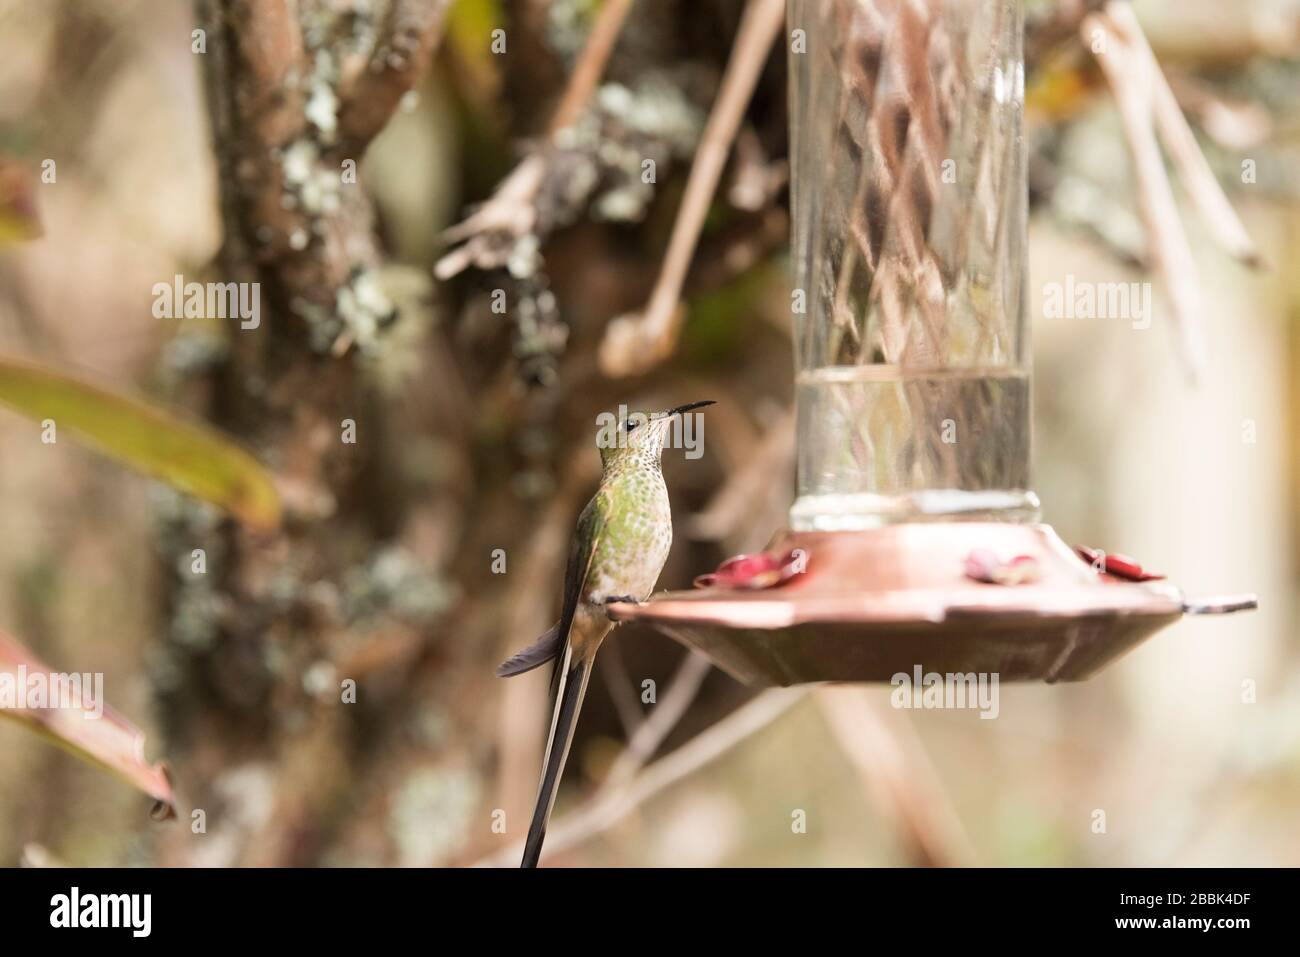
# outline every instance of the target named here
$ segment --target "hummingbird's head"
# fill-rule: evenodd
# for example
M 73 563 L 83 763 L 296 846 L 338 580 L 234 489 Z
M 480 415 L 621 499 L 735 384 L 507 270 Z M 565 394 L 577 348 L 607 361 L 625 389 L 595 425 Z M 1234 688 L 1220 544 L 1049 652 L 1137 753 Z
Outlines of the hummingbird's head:
M 660 456 L 669 439 L 674 424 L 682 414 L 714 404 L 713 400 L 703 400 L 660 412 L 625 412 L 612 431 L 603 428 L 597 439 L 604 472 L 616 467 L 658 467 Z

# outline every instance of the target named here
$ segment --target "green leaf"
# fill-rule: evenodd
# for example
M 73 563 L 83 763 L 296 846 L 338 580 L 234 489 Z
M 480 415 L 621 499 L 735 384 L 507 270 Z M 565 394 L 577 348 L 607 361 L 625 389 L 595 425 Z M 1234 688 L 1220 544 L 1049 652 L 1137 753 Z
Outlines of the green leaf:
M 67 374 L 0 356 L 0 402 L 39 422 L 52 419 L 57 432 L 66 428 L 110 456 L 177 489 L 221 507 L 248 526 L 264 531 L 277 528 L 280 518 L 280 500 L 271 476 L 251 455 L 217 431 L 147 403 L 94 385 Z
M 0 715 L 39 733 L 78 756 L 108 769 L 158 802 L 153 815 L 160 819 L 173 814 L 174 796 L 165 765 L 148 763 L 144 756 L 144 734 L 103 703 L 102 688 L 82 684 L 74 686 L 67 679 L 71 677 L 56 673 L 5 632 L 0 629 Z

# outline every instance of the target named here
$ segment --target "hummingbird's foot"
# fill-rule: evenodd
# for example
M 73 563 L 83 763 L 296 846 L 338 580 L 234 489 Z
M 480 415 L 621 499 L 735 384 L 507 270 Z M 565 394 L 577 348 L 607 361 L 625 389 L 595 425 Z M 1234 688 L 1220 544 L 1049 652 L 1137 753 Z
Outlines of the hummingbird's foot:
M 630 595 L 623 595 L 621 596 L 607 596 L 605 599 L 605 606 L 616 603 L 635 605 L 641 604 L 640 600 Z M 613 620 L 613 615 L 606 614 Z

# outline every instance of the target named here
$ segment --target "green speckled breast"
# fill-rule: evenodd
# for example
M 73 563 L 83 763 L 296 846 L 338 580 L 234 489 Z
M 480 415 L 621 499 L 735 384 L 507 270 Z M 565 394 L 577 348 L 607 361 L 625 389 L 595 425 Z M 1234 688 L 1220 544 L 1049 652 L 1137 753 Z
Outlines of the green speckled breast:
M 604 519 L 602 531 L 591 563 L 583 599 L 600 605 L 607 597 L 630 595 L 642 601 L 651 594 L 666 560 L 672 542 L 672 521 L 667 489 L 656 462 L 654 467 L 636 467 L 616 470 L 607 475 L 594 500 Z

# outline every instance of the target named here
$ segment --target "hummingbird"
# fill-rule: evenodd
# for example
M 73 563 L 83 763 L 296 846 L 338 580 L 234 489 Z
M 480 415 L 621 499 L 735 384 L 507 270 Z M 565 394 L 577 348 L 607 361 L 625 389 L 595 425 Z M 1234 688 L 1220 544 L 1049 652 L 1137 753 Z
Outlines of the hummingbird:
M 672 538 L 671 508 L 661 469 L 661 455 L 675 416 L 713 404 L 712 399 L 683 405 L 665 412 L 627 414 L 619 421 L 616 433 L 597 442 L 603 467 L 600 486 L 579 516 L 567 564 L 560 621 L 528 647 L 509 658 L 496 671 L 503 678 L 525 673 L 552 660 L 557 661 L 552 682 L 554 706 L 537 800 L 528 832 L 521 867 L 537 866 L 554 800 L 598 647 L 616 624 L 605 607 L 613 602 L 640 603 L 651 595 L 668 555 Z

